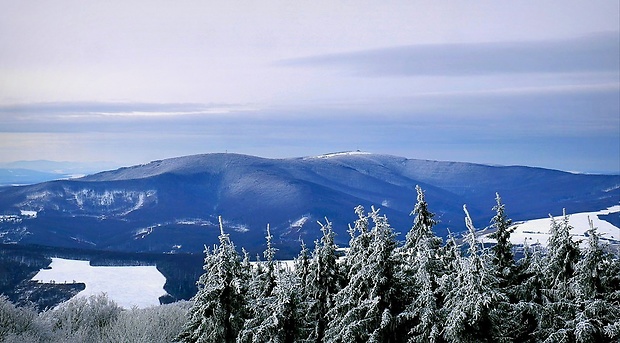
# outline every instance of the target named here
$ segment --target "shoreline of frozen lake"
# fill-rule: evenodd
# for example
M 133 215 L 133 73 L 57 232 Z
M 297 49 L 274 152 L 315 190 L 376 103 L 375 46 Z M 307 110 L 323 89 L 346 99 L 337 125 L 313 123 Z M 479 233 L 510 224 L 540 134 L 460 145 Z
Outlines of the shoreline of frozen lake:
M 142 308 L 159 305 L 159 297 L 167 294 L 163 287 L 167 279 L 153 266 L 90 266 L 89 261 L 73 260 L 58 258 L 52 258 L 51 269 L 41 269 L 31 280 L 46 283 L 84 283 L 87 287 L 76 295 L 76 297 L 87 297 L 105 292 L 109 298 L 124 308 L 138 307 Z

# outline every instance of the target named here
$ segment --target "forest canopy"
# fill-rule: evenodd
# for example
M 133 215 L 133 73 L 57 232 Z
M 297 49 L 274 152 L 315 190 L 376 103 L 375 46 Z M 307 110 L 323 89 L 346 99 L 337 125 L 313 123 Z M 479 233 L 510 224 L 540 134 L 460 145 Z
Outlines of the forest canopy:
M 350 240 L 346 249 L 335 245 L 332 223 L 327 219 L 319 223 L 322 234 L 311 249 L 302 241 L 299 254 L 291 264 L 277 261 L 277 251 L 268 225 L 265 252 L 254 263 L 244 249 L 240 255 L 220 219 L 219 243 L 205 248 L 204 271 L 198 281 L 198 293 L 189 301 L 145 309 L 122 309 L 105 297 L 75 298 L 53 309 L 38 314 L 34 309 L 14 306 L 6 297 L 0 297 L 0 342 L 38 342 L 59 341 L 102 342 L 124 341 L 129 342 L 405 342 L 617 342 L 620 338 L 620 255 L 601 242 L 597 228 L 590 222 L 586 242 L 574 242 L 568 216 L 550 220 L 550 237 L 547 246 L 523 246 L 523 257 L 517 258 L 509 237 L 515 228 L 498 193 L 493 210 L 495 214 L 488 227 L 496 244 L 483 244 L 478 240 L 477 231 L 465 205 L 464 212 L 466 234 L 462 237 L 449 236 L 445 241 L 434 233 L 435 220 L 421 188 L 416 186 L 417 201 L 412 212 L 413 223 L 404 240 L 399 241 L 386 216 L 373 206 L 369 211 L 358 205 L 354 210 L 357 218 L 349 227 Z

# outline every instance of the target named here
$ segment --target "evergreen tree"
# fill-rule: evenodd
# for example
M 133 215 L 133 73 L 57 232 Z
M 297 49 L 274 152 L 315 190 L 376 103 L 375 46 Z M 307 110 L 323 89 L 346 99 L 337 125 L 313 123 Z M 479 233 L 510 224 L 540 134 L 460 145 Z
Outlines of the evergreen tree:
M 258 306 L 262 309 L 258 312 L 258 316 L 246 321 L 246 326 L 239 336 L 237 342 L 247 342 L 258 343 L 269 342 L 290 343 L 304 341 L 303 332 L 303 325 L 305 324 L 302 299 L 299 290 L 299 285 L 298 280 L 293 272 L 289 270 L 279 269 L 276 274 L 276 284 L 271 295 L 258 299 Z
M 399 326 L 410 327 L 408 335 L 411 342 L 438 342 L 442 341 L 441 337 L 442 325 L 444 321 L 441 310 L 443 298 L 439 290 L 439 281 L 443 274 L 442 264 L 439 258 L 441 245 L 441 239 L 434 234 L 433 228 L 436 223 L 433 219 L 434 214 L 429 211 L 422 189 L 416 185 L 417 197 L 417 202 L 411 214 L 415 216 L 413 225 L 406 237 L 405 245 L 400 249 L 404 259 L 402 268 L 403 280 L 406 284 L 406 301 L 409 305 L 399 316 Z
M 509 313 L 508 299 L 498 288 L 499 281 L 489 261 L 489 255 L 487 251 L 480 251 L 476 237 L 474 227 L 466 207 L 464 206 L 466 216 L 465 221 L 469 232 L 465 239 L 468 245 L 468 256 L 459 260 L 454 287 L 447 292 L 444 306 L 447 312 L 445 328 L 443 335 L 444 339 L 449 342 L 493 342 L 510 341 L 502 327 L 508 325 Z
M 436 215 L 429 211 L 427 201 L 426 203 L 424 192 L 420 186 L 416 186 L 417 198 L 416 204 L 410 215 L 414 216 L 414 222 L 412 227 L 408 233 L 407 232 L 405 243 L 402 250 L 406 255 L 416 256 L 420 250 L 426 251 L 429 248 L 436 250 L 441 246 L 441 239 L 434 234 L 433 229 L 437 222 L 432 218 Z M 421 242 L 429 241 L 426 244 L 431 246 L 421 246 Z
M 446 285 L 450 284 L 452 279 L 456 279 L 456 275 L 460 268 L 462 256 L 462 252 L 460 246 L 456 242 L 455 236 L 448 229 L 448 236 L 445 244 L 440 248 L 439 255 L 440 266 L 443 273 L 442 279 L 440 283 L 440 288 L 446 288 Z
M 309 267 L 309 271 L 306 288 L 306 302 L 305 306 L 307 311 L 306 320 L 311 327 L 307 329 L 308 334 L 307 341 L 323 342 L 328 322 L 326 315 L 328 311 L 333 305 L 333 297 L 338 292 L 339 270 L 337 263 L 336 251 L 337 247 L 334 241 L 334 233 L 332 229 L 332 223 L 327 220 L 325 224 L 319 223 L 323 234 L 320 240 L 315 241 L 315 248 L 313 252 Z
M 550 236 L 547 248 L 548 250 L 545 260 L 545 266 L 544 273 L 547 277 L 547 288 L 553 292 L 554 298 L 558 299 L 571 297 L 570 280 L 574 276 L 576 265 L 580 255 L 578 244 L 573 241 L 570 231 L 573 229 L 569 222 L 569 218 L 564 209 L 562 219 L 558 222 L 551 216 Z
M 352 277 L 360 271 L 371 253 L 370 248 L 372 241 L 372 234 L 370 231 L 369 222 L 369 218 L 365 213 L 363 206 L 357 206 L 354 210 L 358 217 L 355 221 L 353 226 L 349 225 L 348 233 L 350 234 L 349 247 L 347 253 L 342 264 L 342 272 L 346 277 L 346 282 L 352 279 Z
M 510 240 L 510 235 L 517 227 L 511 227 L 512 220 L 508 218 L 505 212 L 505 206 L 501 201 L 499 193 L 496 193 L 496 204 L 492 209 L 497 212 L 491 221 L 491 227 L 496 230 L 488 237 L 496 240 L 497 243 L 491 249 L 493 256 L 492 262 L 494 263 L 499 276 L 501 280 L 501 286 L 508 286 L 512 281 L 515 264 L 514 257 L 512 250 L 512 244 Z
M 515 266 L 515 280 L 513 285 L 510 290 L 511 301 L 515 303 L 513 316 L 516 320 L 517 324 L 509 330 L 515 338 L 514 342 L 537 342 L 534 332 L 537 330 L 540 315 L 544 301 L 544 296 L 542 292 L 544 286 L 543 265 L 543 257 L 540 247 L 534 247 L 524 244 L 524 258 L 519 261 Z
M 176 339 L 181 342 L 234 342 L 242 327 L 245 313 L 245 303 L 242 291 L 242 268 L 239 256 L 235 249 L 234 245 L 224 231 L 221 216 L 218 221 L 220 226 L 219 245 L 214 246 L 212 251 L 205 249 L 205 261 L 204 268 L 205 272 L 198 280 L 199 291 L 193 298 L 194 303 L 189 312 L 189 319 L 182 331 Z
M 294 272 L 299 281 L 300 291 L 305 300 L 306 293 L 306 286 L 309 278 L 310 270 L 311 256 L 309 250 L 303 241 L 301 241 L 301 249 L 299 254 L 294 260 Z
M 574 326 L 574 334 L 577 342 L 589 342 L 620 341 L 620 301 L 606 296 L 608 294 L 605 288 L 608 278 L 606 269 L 613 264 L 613 257 L 601 244 L 599 235 L 591 220 L 589 220 L 589 229 L 586 233 L 588 239 L 581 258 L 576 266 L 575 286 L 576 290 L 576 301 L 579 306 L 576 315 Z
M 405 340 L 406 332 L 397 332 L 397 316 L 403 311 L 402 283 L 398 276 L 401 263 L 395 251 L 397 244 L 393 230 L 389 225 L 385 216 L 380 216 L 378 211 L 373 208 L 369 215 L 374 225 L 370 231 L 371 239 L 368 253 L 358 250 L 351 250 L 346 259 L 359 260 L 359 268 L 356 273 L 352 275 L 349 282 L 336 296 L 336 302 L 333 308 L 329 311 L 328 316 L 331 320 L 325 335 L 325 342 L 399 342 Z
M 606 293 L 604 287 L 606 276 L 606 269 L 611 263 L 612 255 L 600 244 L 600 234 L 598 234 L 597 229 L 593 226 L 593 222 L 588 218 L 588 222 L 590 227 L 586 234 L 588 238 L 585 247 L 582 252 L 582 255 L 576 266 L 576 271 L 577 295 L 583 299 L 589 299 L 600 298 Z
M 578 245 L 573 240 L 570 232 L 572 228 L 569 224 L 569 218 L 565 211 L 562 219 L 558 222 L 551 216 L 550 236 L 547 248 L 547 254 L 543 260 L 544 287 L 542 291 L 544 296 L 542 310 L 539 320 L 539 327 L 535 335 L 541 340 L 560 341 L 575 341 L 574 328 L 575 317 L 578 307 L 575 301 L 575 289 L 573 285 L 576 267 L 580 254 Z
M 273 290 L 276 285 L 276 268 L 278 264 L 275 258 L 275 254 L 277 249 L 273 247 L 273 242 L 272 244 L 273 237 L 271 234 L 269 225 L 267 225 L 267 229 L 266 244 L 267 247 L 263 254 L 266 260 L 262 265 L 264 265 L 264 272 L 259 275 L 258 285 L 258 293 L 260 297 L 267 297 L 271 295 Z M 261 264 L 260 262 L 257 263 Z
M 276 284 L 276 276 L 280 271 L 279 265 L 275 259 L 275 254 L 277 250 L 273 246 L 272 241 L 273 237 L 271 234 L 269 225 L 267 225 L 266 246 L 266 250 L 262 253 L 266 261 L 258 261 L 255 263 L 256 267 L 252 270 L 247 298 L 248 300 L 248 317 L 245 321 L 243 328 L 239 334 L 238 342 L 267 342 L 272 340 L 276 334 L 274 324 L 272 318 L 273 312 L 277 306 L 277 299 L 273 294 Z

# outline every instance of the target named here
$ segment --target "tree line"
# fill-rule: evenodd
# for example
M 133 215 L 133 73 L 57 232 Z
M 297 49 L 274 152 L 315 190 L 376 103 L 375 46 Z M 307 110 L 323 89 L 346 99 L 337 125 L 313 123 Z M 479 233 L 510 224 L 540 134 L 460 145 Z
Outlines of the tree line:
M 321 225 L 322 235 L 311 252 L 304 243 L 292 269 L 275 260 L 276 250 L 268 227 L 264 260 L 252 264 L 246 251 L 240 255 L 220 223 L 219 243 L 205 250 L 204 274 L 198 280 L 199 289 L 193 300 L 186 323 L 176 339 L 181 342 L 500 342 L 617 342 L 620 338 L 620 258 L 602 244 L 596 228 L 591 223 L 583 249 L 573 240 L 567 214 L 560 220 L 551 219 L 549 243 L 544 249 L 539 246 L 525 247 L 525 256 L 517 261 L 509 238 L 514 229 L 498 194 L 490 226 L 495 231 L 489 236 L 498 242 L 490 247 L 478 243 L 474 226 L 464 205 L 466 232 L 461 245 L 451 236 L 444 241 L 432 232 L 436 222 L 420 187 L 416 187 L 417 202 L 412 213 L 414 220 L 403 244 L 399 243 L 387 218 L 374 208 L 367 212 L 359 205 L 355 210 L 358 219 L 349 228 L 350 242 L 343 256 L 339 256 L 331 223 L 326 219 Z

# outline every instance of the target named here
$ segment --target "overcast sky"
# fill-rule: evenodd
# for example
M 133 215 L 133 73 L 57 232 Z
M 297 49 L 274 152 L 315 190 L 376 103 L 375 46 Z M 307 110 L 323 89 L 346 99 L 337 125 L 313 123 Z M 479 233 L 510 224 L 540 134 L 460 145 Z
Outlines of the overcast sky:
M 356 149 L 405 157 L 509 165 L 526 165 L 585 172 L 620 172 L 620 14 L 619 1 L 362 1 L 208 1 L 0 1 L 0 162 L 43 159 L 62 161 L 111 161 L 123 166 L 189 154 L 230 151 L 268 157 L 293 157 Z

